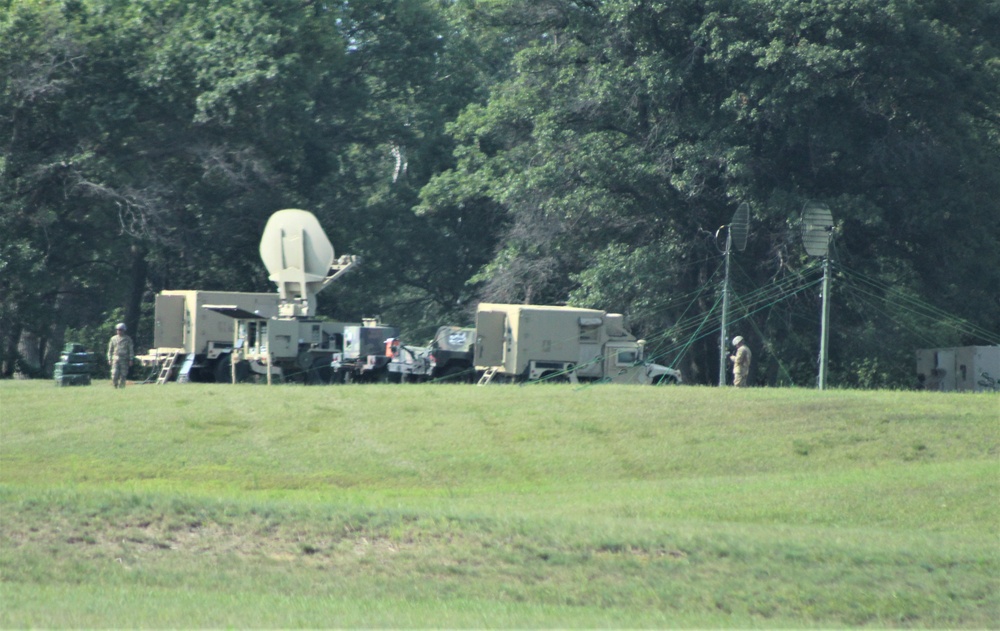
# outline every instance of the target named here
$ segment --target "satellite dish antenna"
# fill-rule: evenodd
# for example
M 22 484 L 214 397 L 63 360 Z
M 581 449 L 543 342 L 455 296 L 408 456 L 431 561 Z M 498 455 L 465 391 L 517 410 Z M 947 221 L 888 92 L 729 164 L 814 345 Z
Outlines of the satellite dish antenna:
M 260 244 L 260 255 L 270 275 L 269 279 L 277 284 L 280 297 L 279 316 L 308 317 L 316 314 L 316 294 L 358 261 L 357 257 L 345 256 L 337 260 L 331 243 L 316 217 L 308 211 L 297 209 L 285 209 L 274 213 L 269 219 L 265 227 Z
M 828 255 L 830 238 L 834 224 L 831 212 L 826 204 L 811 201 L 806 203 L 803 211 L 801 228 L 803 243 L 807 253 L 811 256 L 824 257 Z
M 749 216 L 749 206 L 747 202 L 742 202 L 735 212 L 730 225 L 730 233 L 732 237 L 732 242 L 738 251 L 744 251 L 747 243 Z
M 808 255 L 816 257 L 823 257 L 822 309 L 820 350 L 819 359 L 819 372 L 817 382 L 818 389 L 823 390 L 826 385 L 827 368 L 828 360 L 830 272 L 829 247 L 834 223 L 829 207 L 822 203 L 809 201 L 804 206 L 802 218 L 802 234 L 803 244 Z
M 728 228 L 724 253 L 725 259 L 725 276 L 723 288 L 722 314 L 720 332 L 719 371 L 719 387 L 726 385 L 726 360 L 728 312 L 729 308 L 729 287 L 730 255 L 734 245 L 740 251 L 744 250 L 747 242 L 749 218 L 749 206 L 747 202 L 742 202 L 734 213 L 731 223 L 727 226 L 720 227 L 716 234 L 717 239 L 723 228 Z

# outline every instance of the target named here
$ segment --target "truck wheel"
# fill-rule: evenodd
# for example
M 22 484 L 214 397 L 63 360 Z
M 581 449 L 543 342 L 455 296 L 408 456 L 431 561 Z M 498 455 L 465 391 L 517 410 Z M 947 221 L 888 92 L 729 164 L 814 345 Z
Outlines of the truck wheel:
M 570 379 L 568 373 L 561 371 L 546 371 L 539 377 L 538 381 L 549 383 L 569 383 Z
M 345 382 L 345 371 L 341 369 L 335 370 L 331 369 L 331 378 L 329 382 L 331 385 L 344 384 Z
M 440 382 L 452 382 L 450 383 L 468 381 L 465 369 L 460 366 L 456 366 L 452 365 L 445 368 L 437 379 Z
M 677 385 L 677 380 L 675 376 L 668 374 L 664 374 L 659 377 L 655 383 L 658 385 Z
M 214 368 L 212 372 L 215 383 L 231 383 L 232 379 L 231 366 L 231 357 L 228 353 L 220 356 L 215 362 Z M 237 371 L 236 378 L 237 383 L 243 383 L 249 380 L 250 374 L 250 369 L 246 362 L 239 362 L 236 366 Z
M 322 357 L 316 357 L 309 371 L 308 378 L 308 383 L 312 385 L 316 385 L 320 384 L 325 385 L 331 383 L 333 372 L 331 368 L 329 359 Z

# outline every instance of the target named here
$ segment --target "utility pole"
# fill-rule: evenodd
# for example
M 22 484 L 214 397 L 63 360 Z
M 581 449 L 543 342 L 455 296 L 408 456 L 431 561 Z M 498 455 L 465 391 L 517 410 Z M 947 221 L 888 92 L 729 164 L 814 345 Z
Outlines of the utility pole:
M 821 331 L 818 384 L 818 390 L 824 390 L 826 386 L 828 355 L 829 323 L 829 315 L 830 303 L 829 299 L 830 287 L 830 265 L 829 254 L 824 259 L 823 269 L 824 273 L 822 288 L 822 308 Z
M 730 281 L 730 262 L 731 254 L 734 243 L 738 250 L 743 251 L 746 246 L 748 233 L 749 211 L 749 205 L 743 201 L 737 208 L 729 225 L 720 227 L 716 234 L 716 241 L 724 228 L 727 232 L 724 252 L 725 260 L 725 277 L 723 285 L 723 298 L 720 334 L 719 363 L 719 376 L 718 385 L 723 388 L 726 384 L 726 365 L 728 342 L 728 324 Z
M 823 267 L 822 302 L 819 363 L 817 383 L 818 389 L 822 390 L 826 389 L 828 354 L 829 322 L 830 265 L 829 248 L 834 223 L 830 210 L 826 204 L 814 202 L 807 202 L 804 207 L 802 219 L 802 234 L 803 244 L 808 255 L 824 258 Z
M 727 336 L 728 315 L 729 303 L 729 287 L 730 259 L 732 239 L 731 230 L 727 230 L 727 234 L 725 254 L 725 277 L 723 285 L 723 294 L 720 339 L 719 358 L 719 378 L 718 383 L 719 387 L 724 387 L 726 383 Z

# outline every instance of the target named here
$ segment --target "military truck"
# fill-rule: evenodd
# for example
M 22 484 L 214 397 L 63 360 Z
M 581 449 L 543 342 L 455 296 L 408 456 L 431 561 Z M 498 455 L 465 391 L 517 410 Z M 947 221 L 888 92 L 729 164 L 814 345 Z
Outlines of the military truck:
M 342 352 L 346 335 L 357 323 L 329 322 L 316 317 L 316 295 L 359 263 L 360 257 L 347 255 L 336 258 L 333 247 L 313 213 L 299 209 L 285 209 L 273 213 L 265 226 L 260 245 L 260 254 L 273 282 L 278 286 L 277 313 L 268 315 L 247 310 L 236 304 L 222 302 L 204 307 L 231 318 L 229 328 L 235 350 L 231 378 L 234 383 L 254 374 L 266 377 L 268 383 L 275 379 L 327 384 L 332 377 L 331 362 L 335 353 Z
M 155 296 L 153 347 L 135 359 L 142 365 L 151 369 L 160 383 L 175 379 L 181 380 L 230 382 L 231 378 L 230 357 L 234 344 L 232 319 L 205 307 L 215 304 L 228 304 L 261 318 L 270 318 L 278 314 L 279 298 L 277 294 L 190 290 L 165 290 Z
M 476 337 L 475 328 L 451 326 L 440 326 L 428 346 L 420 347 L 405 345 L 396 340 L 390 342 L 387 352 L 391 357 L 388 367 L 391 380 L 401 382 L 445 381 L 462 382 L 472 382 L 475 374 L 473 348 Z
M 386 380 L 388 376 L 388 368 L 391 358 L 386 352 L 388 341 L 398 338 L 400 330 L 396 327 L 380 325 L 376 319 L 363 319 L 362 325 L 344 326 L 342 350 L 333 354 L 331 359 L 332 383 L 374 382 Z
M 560 306 L 544 306 L 482 303 L 477 308 L 474 362 L 477 370 L 483 371 L 479 382 L 482 386 L 498 378 L 510 381 L 532 381 L 544 379 L 572 381 L 600 381 L 630 384 L 669 384 L 682 382 L 681 374 L 674 369 L 645 361 L 644 340 L 638 340 L 624 328 L 624 316 L 599 310 Z

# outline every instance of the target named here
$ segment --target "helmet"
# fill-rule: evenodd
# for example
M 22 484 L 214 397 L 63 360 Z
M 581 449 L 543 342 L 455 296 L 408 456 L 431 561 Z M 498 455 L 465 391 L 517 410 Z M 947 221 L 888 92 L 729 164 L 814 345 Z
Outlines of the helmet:
M 127 326 L 123 323 L 118 323 L 115 328 L 117 329 L 115 330 L 126 330 Z
M 742 336 L 737 336 L 733 338 L 732 343 L 733 346 L 736 346 L 740 344 L 745 340 Z

